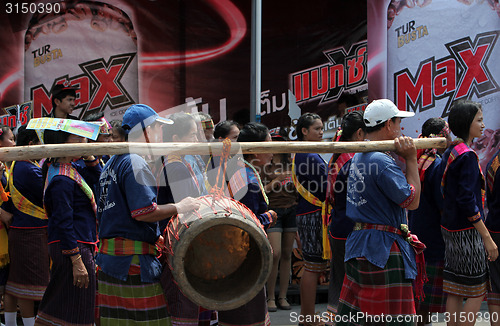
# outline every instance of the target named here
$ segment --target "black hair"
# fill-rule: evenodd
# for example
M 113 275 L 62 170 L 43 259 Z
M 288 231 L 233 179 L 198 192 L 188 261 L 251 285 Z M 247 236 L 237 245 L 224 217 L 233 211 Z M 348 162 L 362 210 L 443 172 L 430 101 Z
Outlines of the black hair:
M 446 121 L 441 118 L 428 118 L 430 119 L 426 120 L 422 126 L 422 136 L 424 137 L 428 137 L 432 134 L 436 135 L 440 133 L 446 125 Z
M 18 130 L 16 140 L 16 146 L 26 146 L 30 144 L 30 142 L 35 143 L 39 142 L 38 136 L 35 130 L 31 129 L 27 129 L 27 125 L 24 125 L 18 128 Z
M 454 103 L 451 108 L 448 119 L 449 126 L 454 135 L 466 141 L 468 140 L 470 127 L 478 111 L 482 109 L 481 104 L 473 101 L 467 100 L 459 100 Z
M 271 133 L 272 141 L 279 141 L 281 142 L 290 141 L 287 134 L 287 130 L 285 128 L 279 127 L 276 129 L 272 129 L 276 132 L 272 133 L 274 132 Z M 282 163 L 291 163 L 292 161 L 291 157 L 291 153 L 281 153 L 277 154 L 274 154 L 274 156 L 280 156 L 280 159 Z
M 243 126 L 238 137 L 238 142 L 260 142 L 265 141 L 269 133 L 269 129 L 264 124 L 255 122 L 249 122 Z
M 303 140 L 304 136 L 302 132 L 302 128 L 306 128 L 307 129 L 312 125 L 314 124 L 314 121 L 318 119 L 321 120 L 321 118 L 318 114 L 314 113 L 309 113 L 309 112 L 301 115 L 301 116 L 298 120 L 296 127 L 296 132 L 298 140 Z
M 67 95 L 72 96 L 76 98 L 76 91 L 73 89 L 66 89 L 68 90 L 64 90 L 54 93 L 56 94 L 52 94 L 51 100 L 53 109 L 55 109 L 56 108 L 55 99 L 59 99 L 61 102 Z
M 163 141 L 168 142 L 173 142 L 173 136 L 176 135 L 179 137 L 183 137 L 190 131 L 189 128 L 191 123 L 196 121 L 193 116 L 184 112 L 177 112 L 168 117 L 174 122 L 172 125 L 165 125 L 163 128 Z
M 382 129 L 386 124 L 389 120 L 387 120 L 379 124 L 372 127 L 366 127 L 366 132 L 369 133 L 375 132 Z M 393 117 L 392 119 L 391 117 L 392 122 L 396 122 L 397 117 Z
M 227 120 L 219 122 L 215 125 L 214 130 L 214 138 L 217 139 L 222 138 L 222 139 L 226 138 L 229 134 L 233 126 L 235 126 L 239 129 L 241 128 L 240 127 L 238 123 L 232 120 Z
M 66 142 L 71 134 L 71 133 L 66 132 L 61 130 L 57 131 L 46 129 L 45 129 L 43 137 L 44 143 L 45 144 L 62 144 Z M 58 158 L 47 158 L 44 162 L 42 166 L 42 175 L 44 180 L 46 179 L 48 168 L 50 164 L 54 163 L 57 159 Z
M 43 135 L 44 140 L 44 144 L 61 144 L 66 142 L 71 134 L 71 133 L 66 132 L 61 130 L 57 131 L 46 129 L 44 132 L 44 137 Z
M 125 131 L 122 127 L 122 120 L 113 120 L 109 122 L 113 130 L 118 130 L 119 135 L 123 137 L 126 141 L 128 139 L 127 135 Z
M 245 124 L 241 130 L 237 140 L 239 142 L 262 142 L 266 140 L 269 133 L 269 129 L 264 124 L 256 122 L 250 122 Z M 252 154 L 244 154 L 244 158 L 248 158 L 247 157 Z
M 0 124 L 0 132 L 1 130 L 0 137 L 0 141 L 3 141 L 4 139 L 4 137 L 7 132 L 7 131 L 11 130 L 12 132 L 12 128 L 10 128 L 10 127 L 6 125 Z
M 353 111 L 346 114 L 343 118 L 341 123 L 341 127 L 342 133 L 339 141 L 346 141 L 350 140 L 353 136 L 360 128 L 366 132 L 367 127 L 366 126 L 363 119 L 363 112 L 359 111 Z
M 361 104 L 361 102 L 356 95 L 344 92 L 343 92 L 337 101 L 337 104 L 345 103 L 347 108 Z

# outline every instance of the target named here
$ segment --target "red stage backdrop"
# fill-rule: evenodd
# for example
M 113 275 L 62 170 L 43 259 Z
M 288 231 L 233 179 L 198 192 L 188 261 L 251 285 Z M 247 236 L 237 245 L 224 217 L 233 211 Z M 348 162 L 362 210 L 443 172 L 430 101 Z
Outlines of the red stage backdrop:
M 250 86 L 250 44 L 251 0 L 235 0 L 148 1 L 144 0 L 64 1 L 30 0 L 23 3 L 2 3 L 0 39 L 4 52 L 0 73 L 0 108 L 5 108 L 33 100 L 32 110 L 35 116 L 51 113 L 50 90 L 54 84 L 63 83 L 78 86 L 76 114 L 82 117 L 94 112 L 103 111 L 109 120 L 120 119 L 125 109 L 132 103 L 144 103 L 165 114 L 179 110 L 208 112 L 215 120 L 234 119 L 243 124 L 249 120 Z M 317 112 L 327 121 L 326 128 L 331 132 L 335 127 L 346 106 L 351 107 L 367 98 L 366 2 L 320 0 L 306 3 L 298 0 L 285 1 L 263 1 L 261 121 L 270 127 L 289 126 L 292 119 L 304 112 Z M 289 89 L 297 99 L 298 108 L 289 99 Z M 3 111 L 0 116 L 7 116 L 9 112 Z M 343 93 L 342 104 L 337 102 Z

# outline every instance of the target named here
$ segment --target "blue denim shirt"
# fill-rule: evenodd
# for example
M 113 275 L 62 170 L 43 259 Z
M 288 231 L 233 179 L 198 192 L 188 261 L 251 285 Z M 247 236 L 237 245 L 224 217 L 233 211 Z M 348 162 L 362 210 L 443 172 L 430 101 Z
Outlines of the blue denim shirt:
M 152 212 L 156 209 L 156 181 L 144 159 L 136 154 L 114 155 L 106 164 L 101 174 L 99 182 L 99 196 L 97 214 L 99 225 L 99 238 L 106 239 L 119 237 L 154 244 L 160 235 L 159 227 L 157 222 L 153 223 L 138 221 L 135 217 Z M 107 274 L 124 281 L 126 280 L 133 256 L 113 256 L 105 254 L 98 254 L 96 260 L 97 265 Z M 139 255 L 141 269 L 141 281 L 148 283 L 157 281 L 161 273 L 161 265 L 156 257 L 149 255 Z
M 406 212 L 405 208 L 411 203 L 414 195 L 414 188 L 406 180 L 405 176 L 394 160 L 389 155 L 379 152 L 370 152 L 368 153 L 357 153 L 352 160 L 349 172 L 346 211 L 347 216 L 355 222 L 389 225 L 399 229 L 402 224 L 407 224 Z M 345 261 L 355 258 L 364 257 L 371 263 L 381 268 L 385 266 L 389 257 L 391 245 L 396 241 L 400 249 L 403 259 L 406 279 L 415 279 L 417 273 L 415 257 L 415 252 L 402 236 L 393 233 L 371 229 L 369 230 L 360 230 L 351 232 L 347 239 Z

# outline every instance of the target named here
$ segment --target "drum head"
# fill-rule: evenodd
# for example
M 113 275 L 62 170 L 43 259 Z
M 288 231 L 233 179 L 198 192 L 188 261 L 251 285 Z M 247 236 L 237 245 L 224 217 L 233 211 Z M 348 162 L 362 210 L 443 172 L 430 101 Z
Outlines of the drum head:
M 272 267 L 272 251 L 266 235 L 262 228 L 256 224 L 255 216 L 245 216 L 247 212 L 251 213 L 245 206 L 243 211 L 234 207 L 229 212 L 225 210 L 201 209 L 201 218 L 191 219 L 189 225 L 179 233 L 179 240 L 172 246 L 173 254 L 170 258 L 173 275 L 182 292 L 192 301 L 207 309 L 222 310 L 228 310 L 236 308 L 250 301 L 264 287 Z M 242 205 L 233 200 L 231 205 Z

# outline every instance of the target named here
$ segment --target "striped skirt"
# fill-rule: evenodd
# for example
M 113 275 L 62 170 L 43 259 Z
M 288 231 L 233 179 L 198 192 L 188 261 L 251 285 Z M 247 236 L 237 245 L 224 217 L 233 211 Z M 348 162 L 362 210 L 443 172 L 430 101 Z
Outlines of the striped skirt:
M 9 244 L 10 270 L 5 292 L 17 298 L 37 301 L 41 301 L 46 288 L 49 283 L 50 271 L 50 261 L 47 240 L 47 228 L 27 229 L 10 228 L 9 233 Z
M 106 274 L 100 270 L 98 272 L 98 301 L 101 326 L 112 325 L 170 325 L 170 319 L 167 312 L 165 298 L 161 286 L 159 282 L 151 283 L 144 283 L 141 281 L 140 270 L 137 259 L 130 265 L 129 274 L 126 281 L 122 281 Z
M 96 287 L 96 282 L 94 256 L 94 246 L 85 244 L 78 243 L 83 262 L 88 272 L 89 278 L 89 284 L 88 288 L 80 288 L 73 285 L 73 267 L 71 260 L 68 256 L 63 255 L 59 243 L 49 244 L 49 252 L 52 259 L 52 267 L 50 275 L 50 280 L 39 306 L 38 314 L 36 320 L 37 325 L 85 326 L 94 326 L 94 320 L 95 299 Z
M 426 273 L 429 281 L 424 284 L 423 289 L 426 298 L 422 301 L 416 301 L 416 310 L 429 312 L 442 313 L 446 311 L 446 293 L 443 292 L 443 273 L 444 261 L 439 261 L 435 262 L 426 262 Z
M 372 264 L 364 258 L 352 259 L 346 262 L 346 278 L 345 276 L 339 303 L 336 325 L 362 325 L 369 324 L 370 319 L 368 315 L 374 316 L 387 315 L 395 316 L 404 315 L 414 315 L 415 311 L 412 284 L 412 280 L 405 279 L 405 275 L 403 259 L 399 248 L 395 241 L 391 248 L 390 255 L 386 264 L 385 268 L 380 268 Z M 399 325 L 413 325 L 413 321 L 408 321 L 412 318 L 403 318 L 406 320 L 396 323 Z M 356 319 L 351 317 L 356 315 Z
M 443 291 L 447 293 L 463 297 L 480 297 L 487 293 L 489 276 L 486 253 L 482 239 L 478 231 L 474 228 L 461 231 L 450 232 L 442 228 L 441 230 L 445 244 L 445 260 L 443 276 Z
M 182 293 L 174 279 L 170 268 L 169 267 L 167 262 L 164 262 L 161 277 L 161 282 L 167 303 L 167 309 L 171 319 L 172 325 L 177 326 L 209 326 L 212 324 L 217 322 L 217 312 L 213 310 L 207 310 L 191 301 Z
M 161 283 L 165 296 L 167 304 L 167 309 L 171 319 L 172 325 L 177 326 L 197 326 L 199 322 L 200 308 L 199 306 L 191 301 L 182 293 L 174 279 L 172 272 L 167 263 L 164 263 L 161 278 Z
M 224 311 L 219 311 L 218 314 L 220 326 L 231 326 L 235 325 L 242 326 L 270 326 L 270 320 L 267 308 L 265 292 L 263 288 L 254 298 L 244 305 L 235 309 Z
M 500 259 L 496 259 L 498 260 L 488 262 L 490 274 L 491 289 L 488 293 L 487 297 L 488 305 L 493 305 L 500 306 Z M 490 232 L 491 236 L 499 248 L 500 246 L 500 233 L 496 233 Z

